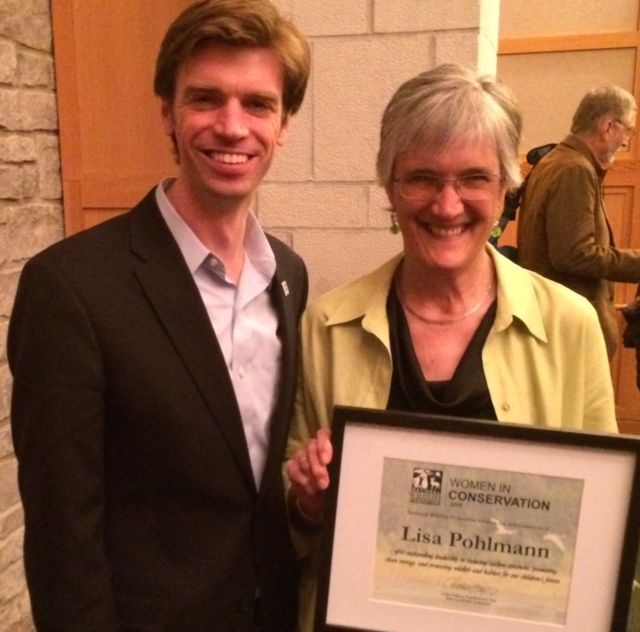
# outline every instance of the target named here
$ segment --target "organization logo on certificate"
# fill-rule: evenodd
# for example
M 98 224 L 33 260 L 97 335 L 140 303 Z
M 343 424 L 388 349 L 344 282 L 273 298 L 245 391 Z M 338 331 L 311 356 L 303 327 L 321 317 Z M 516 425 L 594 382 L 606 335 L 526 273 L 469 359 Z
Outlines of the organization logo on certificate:
M 420 467 L 414 467 L 411 485 L 410 502 L 427 505 L 439 505 L 441 501 L 441 496 L 443 475 L 443 471 L 439 469 L 432 469 Z

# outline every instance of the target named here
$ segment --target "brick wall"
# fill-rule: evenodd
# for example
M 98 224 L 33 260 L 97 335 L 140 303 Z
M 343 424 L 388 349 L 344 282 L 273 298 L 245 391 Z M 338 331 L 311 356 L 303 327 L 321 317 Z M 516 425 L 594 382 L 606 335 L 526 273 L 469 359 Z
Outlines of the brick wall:
M 9 428 L 10 377 L 6 361 L 5 341 L 7 325 L 19 272 L 25 260 L 49 244 L 59 239 L 63 233 L 59 155 L 49 0 L 0 0 L 0 631 L 5 632 L 25 632 L 33 630 L 23 572 L 22 557 L 23 518 L 16 483 L 16 465 Z
M 389 233 L 384 194 L 375 184 L 374 164 L 380 113 L 397 85 L 417 72 L 447 61 L 461 62 L 488 72 L 495 72 L 499 3 L 494 0 L 434 0 L 422 3 L 401 0 L 273 0 L 280 9 L 292 15 L 311 38 L 313 50 L 313 76 L 305 105 L 295 120 L 292 134 L 259 193 L 258 213 L 263 224 L 290 241 L 308 263 L 314 296 L 367 270 L 400 249 L 400 238 Z M 22 514 L 16 484 L 16 465 L 9 428 L 10 377 L 5 352 L 6 331 L 17 280 L 24 261 L 63 236 L 63 224 L 51 29 L 50 0 L 0 0 L 0 632 L 25 632 L 33 630 L 22 569 Z

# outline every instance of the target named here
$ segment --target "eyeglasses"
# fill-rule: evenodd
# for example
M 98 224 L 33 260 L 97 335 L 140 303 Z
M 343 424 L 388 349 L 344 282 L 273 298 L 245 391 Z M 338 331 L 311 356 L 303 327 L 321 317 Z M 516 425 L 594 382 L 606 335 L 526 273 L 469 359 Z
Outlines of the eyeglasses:
M 635 134 L 637 130 L 633 127 L 631 127 L 626 124 L 621 120 L 616 118 L 612 119 L 624 127 L 628 136 L 628 138 L 632 138 Z
M 400 195 L 407 200 L 426 202 L 432 201 L 442 189 L 446 183 L 452 184 L 460 198 L 467 201 L 487 201 L 496 193 L 499 183 L 504 180 L 501 176 L 487 173 L 476 173 L 465 175 L 452 179 L 441 178 L 434 175 L 422 173 L 409 173 L 394 179 L 397 184 Z

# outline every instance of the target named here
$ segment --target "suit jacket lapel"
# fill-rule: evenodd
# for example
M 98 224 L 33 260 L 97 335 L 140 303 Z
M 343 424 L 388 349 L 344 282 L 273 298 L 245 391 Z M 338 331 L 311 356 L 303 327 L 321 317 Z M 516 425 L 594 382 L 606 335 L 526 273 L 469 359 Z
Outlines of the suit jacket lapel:
M 278 331 L 282 346 L 282 358 L 279 388 L 279 393 L 270 423 L 269 447 L 261 492 L 265 492 L 271 480 L 278 477 L 266 475 L 275 468 L 279 471 L 282 464 L 282 457 L 289 427 L 290 403 L 294 385 L 295 369 L 296 319 L 292 309 L 293 303 L 285 293 L 281 284 L 282 283 L 277 274 L 273 281 L 271 289 L 272 301 L 277 311 L 279 320 Z
M 242 423 L 233 388 L 226 364 L 195 283 L 177 245 L 160 214 L 153 190 L 131 213 L 131 249 L 137 260 L 134 265 L 135 273 L 149 301 L 197 386 L 236 459 L 239 468 L 250 482 L 255 485 Z
M 282 344 L 282 361 L 279 394 L 271 421 L 269 450 L 261 492 L 265 492 L 273 481 L 281 482 L 280 474 L 285 445 L 287 440 L 292 411 L 292 405 L 296 387 L 298 348 L 298 323 L 301 312 L 305 305 L 308 291 L 306 274 L 302 279 L 299 271 L 295 271 L 290 264 L 291 254 L 283 252 L 281 244 L 268 236 L 277 261 L 277 267 L 271 288 L 271 297 L 279 319 L 278 333 Z

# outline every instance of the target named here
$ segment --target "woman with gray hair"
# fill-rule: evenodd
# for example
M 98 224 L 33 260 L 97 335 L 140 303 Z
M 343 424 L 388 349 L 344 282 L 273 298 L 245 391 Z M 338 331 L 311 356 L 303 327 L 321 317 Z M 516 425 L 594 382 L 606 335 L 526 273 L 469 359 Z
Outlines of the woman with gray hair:
M 410 79 L 397 90 L 383 114 L 377 167 L 378 177 L 389 198 L 393 231 L 401 232 L 403 252 L 367 275 L 334 290 L 310 304 L 302 320 L 302 366 L 295 413 L 288 448 L 289 505 L 292 523 L 307 533 L 322 526 L 323 495 L 330 482 L 326 468 L 332 454 L 329 430 L 334 405 L 400 410 L 571 429 L 616 432 L 613 392 L 605 347 L 595 311 L 584 298 L 519 267 L 498 253 L 487 241 L 502 210 L 505 194 L 521 182 L 518 154 L 522 114 L 510 90 L 491 77 L 480 77 L 458 65 L 444 65 Z M 310 629 L 315 571 L 312 547 L 303 584 L 303 629 Z

